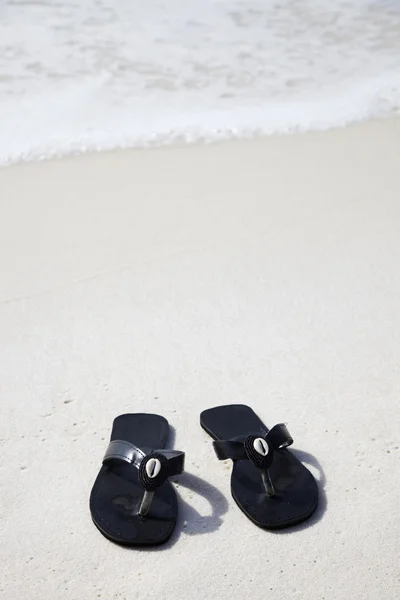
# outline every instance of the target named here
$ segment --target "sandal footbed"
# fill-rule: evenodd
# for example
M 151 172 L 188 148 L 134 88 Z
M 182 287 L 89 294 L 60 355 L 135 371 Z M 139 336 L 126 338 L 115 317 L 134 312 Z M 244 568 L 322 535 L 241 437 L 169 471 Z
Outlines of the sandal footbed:
M 276 529 L 290 526 L 301 522 L 310 517 L 317 507 L 318 501 L 318 491 L 317 484 L 312 474 L 288 449 L 274 450 L 274 458 L 269 470 L 276 491 L 276 495 L 272 497 L 267 496 L 262 481 L 259 470 L 250 460 L 238 460 L 234 461 L 231 477 L 231 489 L 233 498 L 239 507 L 253 523 L 263 528 L 270 529 Z M 244 438 L 249 434 L 259 434 L 263 437 L 269 430 L 249 406 L 241 405 L 228 405 L 214 408 L 203 411 L 201 415 L 201 425 L 213 439 L 227 440 L 237 438 Z
M 110 469 L 102 466 L 94 484 L 90 498 L 90 509 L 93 521 L 104 536 L 113 541 L 125 545 L 158 545 L 167 541 L 175 528 L 177 516 L 177 498 L 173 487 L 168 480 L 155 491 L 149 512 L 144 518 L 137 515 L 144 491 L 138 479 L 138 470 L 131 465 L 121 464 Z M 169 426 L 167 420 L 159 415 L 145 414 L 124 414 L 114 420 L 110 441 L 120 439 L 133 443 L 147 453 L 154 449 L 164 449 L 169 433 Z

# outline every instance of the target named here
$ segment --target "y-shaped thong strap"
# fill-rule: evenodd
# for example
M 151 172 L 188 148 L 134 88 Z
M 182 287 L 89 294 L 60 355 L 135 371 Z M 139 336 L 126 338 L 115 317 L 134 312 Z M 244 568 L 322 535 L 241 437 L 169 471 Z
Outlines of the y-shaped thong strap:
M 144 516 L 148 514 L 154 494 L 155 490 L 163 484 L 167 478 L 182 473 L 184 467 L 185 453 L 180 451 L 160 449 L 162 450 L 153 450 L 147 454 L 132 443 L 122 440 L 112 440 L 109 445 L 103 459 L 103 465 L 111 468 L 116 465 L 126 463 L 131 465 L 138 470 L 138 477 L 141 484 L 145 491 L 139 510 L 139 515 Z
M 228 459 L 237 460 L 242 460 L 246 459 L 251 460 L 260 471 L 267 495 L 272 496 L 276 494 L 269 472 L 269 468 L 273 461 L 274 451 L 290 446 L 294 442 L 285 424 L 277 424 L 262 437 L 259 435 L 250 434 L 244 440 L 214 440 L 213 445 L 214 449 L 219 460 L 224 460 Z

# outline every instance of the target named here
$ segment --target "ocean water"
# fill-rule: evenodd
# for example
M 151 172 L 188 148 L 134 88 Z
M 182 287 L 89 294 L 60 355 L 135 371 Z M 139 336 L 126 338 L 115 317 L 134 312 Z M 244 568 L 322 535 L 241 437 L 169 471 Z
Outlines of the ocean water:
M 327 128 L 372 117 L 382 117 L 399 112 L 400 105 L 400 0 L 25 0 L 0 0 L 0 164 L 72 153 L 184 141 L 200 141 Z

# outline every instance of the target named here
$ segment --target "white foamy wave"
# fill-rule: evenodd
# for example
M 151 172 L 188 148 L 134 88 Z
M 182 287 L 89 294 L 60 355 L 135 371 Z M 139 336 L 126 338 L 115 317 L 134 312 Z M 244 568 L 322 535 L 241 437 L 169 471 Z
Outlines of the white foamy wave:
M 382 117 L 396 112 L 400 106 L 400 4 L 394 0 L 339 0 L 334 3 L 324 0 L 210 0 L 89 0 L 74 3 L 33 0 L 9 0 L 0 6 L 0 163 L 80 152 L 182 141 L 211 140 L 292 131 L 327 128 L 371 117 Z

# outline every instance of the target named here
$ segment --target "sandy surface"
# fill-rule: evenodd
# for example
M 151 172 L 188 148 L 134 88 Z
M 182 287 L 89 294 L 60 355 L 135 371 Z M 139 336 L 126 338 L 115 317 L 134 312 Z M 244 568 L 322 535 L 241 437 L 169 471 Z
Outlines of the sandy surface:
M 0 171 L 0 388 L 1 408 L 0 515 L 1 555 L 0 597 L 8 599 L 214 599 L 395 600 L 400 594 L 397 547 L 399 535 L 400 257 L 400 122 L 389 121 L 318 134 L 210 146 L 126 152 L 9 168 Z M 87 506 L 90 490 L 106 447 L 113 417 L 124 412 L 155 411 L 167 417 L 175 430 L 175 447 L 187 451 L 187 471 L 177 488 L 180 499 L 180 522 L 170 544 L 155 551 L 128 550 L 109 543 L 93 526 Z M 229 469 L 214 458 L 210 440 L 197 424 L 201 409 L 229 402 L 249 403 L 269 425 L 287 420 L 300 456 L 320 480 L 321 500 L 318 512 L 308 523 L 281 534 L 258 530 L 237 508 L 230 496 Z

